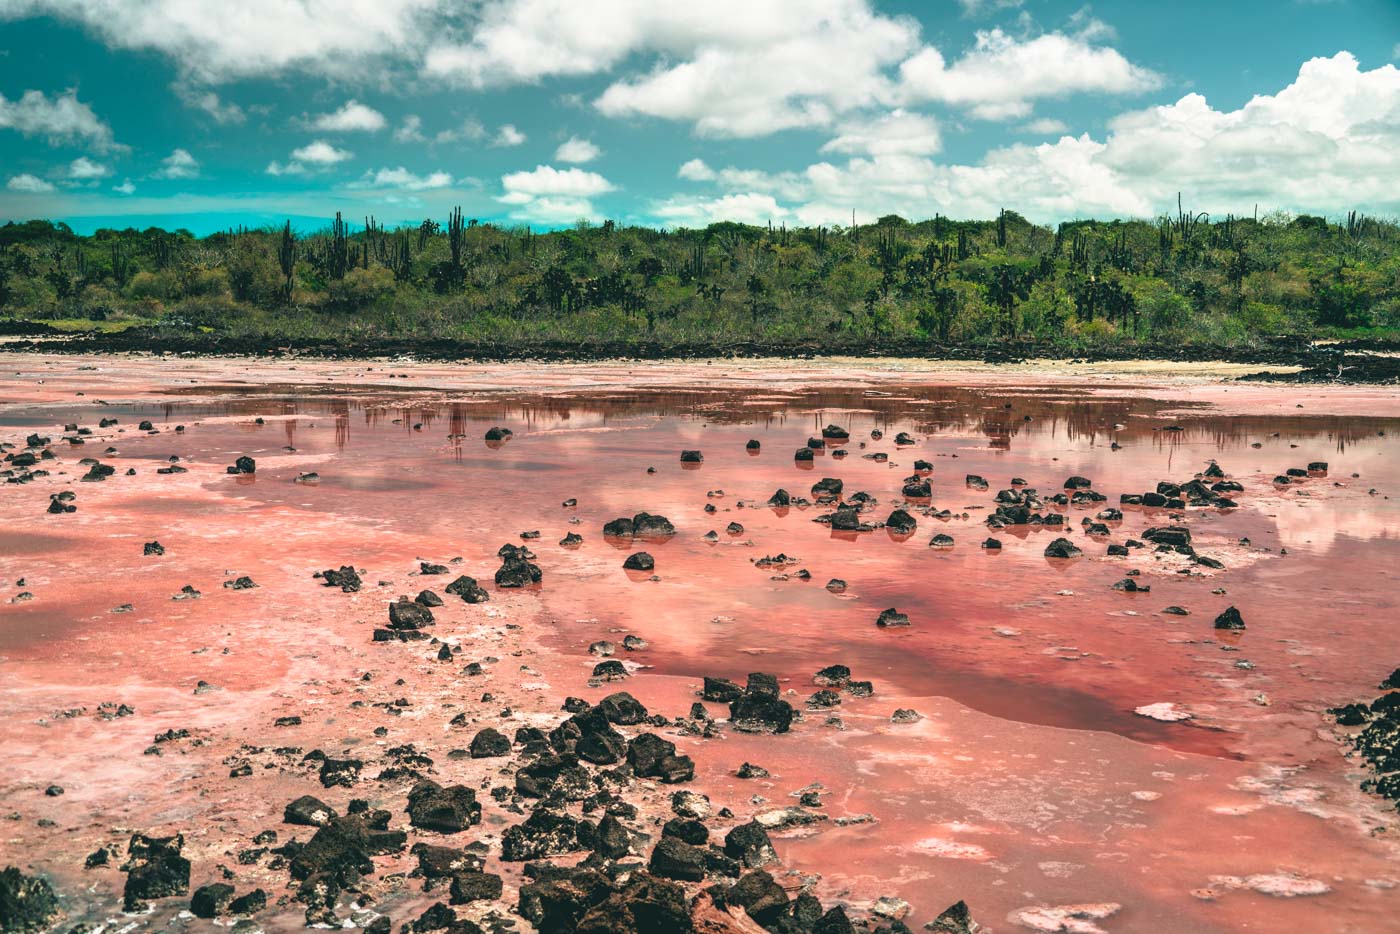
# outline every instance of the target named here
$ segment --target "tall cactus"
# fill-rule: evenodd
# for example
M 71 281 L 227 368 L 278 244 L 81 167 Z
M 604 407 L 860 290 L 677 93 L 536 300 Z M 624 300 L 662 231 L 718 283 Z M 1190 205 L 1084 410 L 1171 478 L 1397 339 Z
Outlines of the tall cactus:
M 337 212 L 333 223 L 327 258 L 327 271 L 332 279 L 343 279 L 351 264 L 351 259 L 347 234 L 347 229 L 340 212 Z
M 297 251 L 295 235 L 293 234 L 289 219 L 285 222 L 279 247 L 278 256 L 279 265 L 285 281 L 284 288 L 284 298 L 289 300 L 293 289 L 293 278 Z

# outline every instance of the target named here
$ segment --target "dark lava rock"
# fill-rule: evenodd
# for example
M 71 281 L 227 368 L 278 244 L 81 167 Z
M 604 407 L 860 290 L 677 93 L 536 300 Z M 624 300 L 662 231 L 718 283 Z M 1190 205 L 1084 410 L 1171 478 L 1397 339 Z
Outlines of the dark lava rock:
M 1082 551 L 1066 538 L 1057 538 L 1046 547 L 1044 554 L 1049 558 L 1073 558 L 1082 555 Z
M 496 426 L 487 430 L 484 437 L 486 441 L 502 441 L 510 439 L 513 435 L 513 431 L 508 428 Z
M 766 505 L 773 507 L 787 507 L 791 505 L 791 496 L 786 490 L 780 488 L 768 499 Z
M 755 452 L 761 450 L 761 443 L 756 439 L 751 439 L 747 442 L 745 447 L 747 451 Z
M 944 533 L 934 534 L 929 543 L 929 547 L 937 549 L 947 549 L 952 548 L 954 544 L 954 540 L 951 536 Z
M 698 464 L 703 462 L 703 455 L 701 451 L 697 450 L 682 450 L 680 456 L 680 463 L 694 463 Z
M 899 432 L 895 438 L 895 444 L 903 446 L 915 444 L 916 440 L 906 432 Z
M 627 670 L 621 661 L 615 660 L 606 660 L 595 665 L 592 673 L 592 677 L 607 681 L 624 680 L 628 675 Z
M 467 904 L 475 901 L 499 899 L 503 892 L 503 881 L 501 877 L 491 873 L 466 871 L 453 875 L 450 884 L 450 903 L 454 905 Z
M 418 594 L 414 602 L 424 607 L 430 608 L 443 606 L 443 601 L 437 594 L 430 590 L 425 589 Z
M 638 552 L 629 556 L 625 561 L 623 565 L 625 569 L 638 571 L 649 572 L 654 570 L 655 564 L 653 557 L 648 552 Z
M 938 934 L 976 934 L 980 927 L 973 920 L 968 907 L 965 902 L 960 900 L 946 909 L 925 926 L 925 930 Z
M 999 540 L 989 537 L 982 542 L 981 547 L 988 550 L 999 550 L 1002 548 L 1002 544 Z
M 795 712 L 788 702 L 768 694 L 748 691 L 730 703 L 730 720 L 733 728 L 741 732 L 756 733 L 783 733 L 789 731 Z
M 474 759 L 506 756 L 511 754 L 511 742 L 505 735 L 491 727 L 486 727 L 477 733 L 473 738 L 469 747 L 470 757 Z
M 291 802 L 285 807 L 283 819 L 285 823 L 306 826 L 322 826 L 333 820 L 338 816 L 332 808 L 313 796 L 305 795 Z
M 688 844 L 675 837 L 663 836 L 654 849 L 648 863 L 648 869 L 654 876 L 685 881 L 702 881 L 706 874 L 706 853 L 702 848 Z
M 234 899 L 228 906 L 228 912 L 232 915 L 250 915 L 262 910 L 266 907 L 268 898 L 267 893 L 259 888 Z
M 481 821 L 481 806 L 477 801 L 473 790 L 462 785 L 444 787 L 430 780 L 422 780 L 409 791 L 407 811 L 412 826 L 447 834 L 458 833 Z
M 573 532 L 568 532 L 565 536 L 559 543 L 561 546 L 568 547 L 578 545 L 583 542 L 582 536 Z
M 133 835 L 128 846 L 128 861 L 122 868 L 128 873 L 123 893 L 124 909 L 129 912 L 142 910 L 148 900 L 186 895 L 189 891 L 190 861 L 181 855 L 184 841 L 181 835 L 162 838 L 148 837 L 139 833 Z
M 54 892 L 48 881 L 42 878 L 25 876 L 17 867 L 7 867 L 0 874 L 0 931 L 17 934 L 27 934 L 45 929 L 51 919 L 58 911 L 58 903 Z
M 330 569 L 321 572 L 320 576 L 328 587 L 338 587 L 344 592 L 348 593 L 361 591 L 362 582 L 354 566 L 342 566 L 338 570 Z
M 1189 615 L 1189 611 L 1179 606 L 1174 605 L 1166 607 L 1161 611 L 1165 614 L 1179 616 L 1185 616 Z
M 645 707 L 627 692 L 616 692 L 605 697 L 598 703 L 597 707 L 609 723 L 621 725 L 634 725 L 643 722 L 646 718 L 648 713 Z
M 895 608 L 888 608 L 879 614 L 876 621 L 878 627 L 906 627 L 910 625 L 910 621 L 907 614 L 901 613 Z
M 389 604 L 389 628 L 396 631 L 419 630 L 434 624 L 434 617 L 430 610 L 422 604 L 403 601 Z
M 657 878 L 646 872 L 638 871 L 631 874 L 624 888 L 588 910 L 580 919 L 575 930 L 576 934 L 684 934 L 694 931 L 688 900 L 684 889 L 676 883 Z
M 753 821 L 735 827 L 729 831 L 724 840 L 724 850 L 726 855 L 738 861 L 748 868 L 757 868 L 777 862 L 777 856 L 767 831 L 759 824 Z
M 838 578 L 834 578 L 827 582 L 826 588 L 830 593 L 837 594 L 844 593 L 847 588 L 846 581 Z
M 517 912 L 532 923 L 541 934 L 575 934 L 585 914 L 602 903 L 614 893 L 615 887 L 609 879 L 594 869 L 584 867 L 568 868 L 546 864 L 535 868 L 534 880 L 521 886 Z
M 447 566 L 428 562 L 420 562 L 419 570 L 419 574 L 431 576 L 448 574 L 449 570 Z
M 245 455 L 237 458 L 234 465 L 226 469 L 229 474 L 253 474 L 256 470 L 256 464 L 254 459 Z
M 495 574 L 495 581 L 498 587 L 507 588 L 519 588 L 538 583 L 542 580 L 542 573 L 539 567 L 527 559 L 534 556 L 525 548 L 506 544 L 501 550 L 503 565 Z
M 703 682 L 702 697 L 706 701 L 727 703 L 736 699 L 743 694 L 743 689 L 732 681 L 722 678 L 705 677 Z
M 905 498 L 930 498 L 932 493 L 931 485 L 927 479 L 916 475 L 906 479 L 901 492 Z
M 1080 476 L 1071 476 L 1064 482 L 1064 488 L 1072 490 L 1089 489 L 1092 485 L 1091 481 L 1087 478 Z
M 823 478 L 811 486 L 811 494 L 815 497 L 835 497 L 840 495 L 845 487 L 843 481 L 838 478 Z
M 1328 712 L 1334 716 L 1338 724 L 1344 726 L 1356 726 L 1363 725 L 1371 719 L 1370 709 L 1366 705 L 1352 703 L 1336 708 L 1332 708 Z
M 329 788 L 338 786 L 349 787 L 357 781 L 364 762 L 358 759 L 340 759 L 326 758 L 319 771 L 319 777 L 323 787 Z
M 694 765 L 690 757 L 676 754 L 676 747 L 673 743 L 654 734 L 648 733 L 636 737 L 627 744 L 627 761 L 636 777 L 658 777 L 663 783 L 672 784 L 691 780 L 694 776 Z
M 214 883 L 197 888 L 191 900 L 190 910 L 196 917 L 208 919 L 214 918 L 225 912 L 233 898 L 235 893 L 234 887 L 226 883 Z
M 386 811 L 366 811 L 335 818 L 319 828 L 309 841 L 292 855 L 290 872 L 293 879 L 304 882 L 318 877 L 338 885 L 356 880 L 361 875 L 373 873 L 374 867 L 371 856 L 400 852 L 406 843 L 406 834 L 401 831 L 389 831 L 386 826 L 391 815 Z
M 807 447 L 797 449 L 794 455 L 794 460 L 800 462 L 810 462 L 814 460 L 814 452 L 812 448 Z
M 502 837 L 502 859 L 509 862 L 532 860 L 574 852 L 585 849 L 578 839 L 579 822 L 569 815 L 541 808 L 536 810 L 523 822 L 507 829 Z
M 1143 532 L 1142 538 L 1155 544 L 1177 547 L 1190 546 L 1192 541 L 1191 531 L 1187 528 L 1176 526 L 1157 528 L 1150 528 Z
M 778 697 L 779 693 L 778 681 L 774 675 L 760 672 L 753 672 L 748 675 L 745 692 L 749 694 L 761 695 L 774 698 Z
M 476 579 L 464 575 L 459 577 L 444 588 L 445 592 L 459 596 L 463 601 L 469 604 L 477 604 L 489 601 L 489 593 L 480 587 Z
M 451 877 L 456 874 L 466 872 L 480 872 L 484 864 L 482 857 L 460 849 L 423 843 L 416 843 L 409 852 L 418 859 L 418 872 L 426 879 L 433 881 Z
M 895 509 L 886 520 L 885 524 L 887 528 L 899 534 L 911 534 L 917 530 L 917 520 L 910 514 L 902 509 Z
M 1214 628 L 1218 630 L 1244 630 L 1246 626 L 1239 611 L 1234 606 L 1230 606 L 1215 618 Z
M 834 424 L 828 424 L 822 431 L 822 438 L 829 440 L 849 440 L 849 432 L 845 429 Z
M 148 556 L 160 556 L 165 554 L 165 549 L 157 540 L 143 544 L 143 555 Z
M 821 669 L 814 676 L 813 680 L 817 685 L 840 687 L 849 682 L 851 678 L 851 669 L 844 665 L 836 664 Z
M 788 913 L 790 901 L 786 891 L 765 871 L 760 869 L 746 874 L 724 894 L 725 904 L 741 906 L 750 917 L 766 928 L 775 924 Z

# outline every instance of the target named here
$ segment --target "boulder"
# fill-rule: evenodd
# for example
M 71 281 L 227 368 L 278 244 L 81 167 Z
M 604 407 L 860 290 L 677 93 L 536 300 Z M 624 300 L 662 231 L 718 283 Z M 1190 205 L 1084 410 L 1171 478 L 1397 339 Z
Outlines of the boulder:
M 477 801 L 473 790 L 463 785 L 444 787 L 435 782 L 425 779 L 414 786 L 409 792 L 407 810 L 411 825 L 417 828 L 448 834 L 461 832 L 481 821 L 481 806 Z
M 645 572 L 650 572 L 654 570 L 655 566 L 654 558 L 648 552 L 638 552 L 630 555 L 624 562 L 624 569 Z
M 900 612 L 895 608 L 888 608 L 879 614 L 876 621 L 877 626 L 882 627 L 906 627 L 910 625 L 909 617 L 905 614 Z
M 1047 546 L 1044 553 L 1046 558 L 1054 558 L 1065 559 L 1077 557 L 1082 555 L 1082 551 L 1069 540 L 1062 537 L 1054 540 Z
M 1215 618 L 1214 625 L 1215 630 L 1244 630 L 1246 626 L 1238 609 L 1234 606 L 1230 606 Z
M 477 604 L 489 601 L 489 593 L 482 588 L 474 578 L 462 575 L 445 587 L 445 592 L 459 596 L 463 601 L 469 604 Z

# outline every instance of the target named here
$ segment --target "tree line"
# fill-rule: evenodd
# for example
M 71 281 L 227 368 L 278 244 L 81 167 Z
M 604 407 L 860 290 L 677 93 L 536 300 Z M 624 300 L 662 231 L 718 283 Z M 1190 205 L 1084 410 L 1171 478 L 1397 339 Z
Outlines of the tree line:
M 302 236 L 290 226 L 229 230 L 200 238 L 180 229 L 103 229 L 81 237 L 64 224 L 37 220 L 0 226 L 0 320 L 49 322 L 62 328 L 116 330 L 130 327 L 284 338 L 448 338 L 502 341 L 900 340 L 983 341 L 1014 339 L 1078 346 L 1130 340 L 1235 345 L 1280 336 L 1393 336 L 1400 328 L 1400 233 L 1396 223 L 1352 213 L 1340 219 L 1284 214 L 1214 218 L 1179 204 L 1176 213 L 1151 220 L 1076 221 L 1041 227 L 1006 209 L 993 220 L 907 219 L 891 214 L 866 225 L 801 227 L 716 223 L 702 229 L 665 230 L 607 222 L 547 231 L 466 220 L 458 208 L 446 219 L 388 228 L 370 216 L 354 231 L 339 214 L 325 229 Z

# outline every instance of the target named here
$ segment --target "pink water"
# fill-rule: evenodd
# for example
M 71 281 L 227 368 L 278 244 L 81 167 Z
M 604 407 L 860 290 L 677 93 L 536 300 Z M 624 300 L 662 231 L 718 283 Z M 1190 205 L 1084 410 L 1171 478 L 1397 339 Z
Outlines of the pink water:
M 200 874 L 275 821 L 283 803 L 320 785 L 276 770 L 230 782 L 225 761 L 243 745 L 355 748 L 384 717 L 347 704 L 412 695 L 415 712 L 393 720 L 389 743 L 413 741 L 452 775 L 445 752 L 466 742 L 445 728 L 452 709 L 471 709 L 482 689 L 436 667 L 423 647 L 371 645 L 384 600 L 450 581 L 409 575 L 425 559 L 489 582 L 498 546 L 534 529 L 544 586 L 439 611 L 439 632 L 498 659 L 487 718 L 508 700 L 519 722 L 548 716 L 569 693 L 595 700 L 610 690 L 587 687 L 590 642 L 634 632 L 650 642 L 626 688 L 656 712 L 684 714 L 703 676 L 774 672 L 800 708 L 818 668 L 841 662 L 876 693 L 811 713 L 787 735 L 677 740 L 697 761 L 697 786 L 740 814 L 797 803 L 791 793 L 819 781 L 828 823 L 778 841 L 787 868 L 819 877 L 819 897 L 861 906 L 884 894 L 907 899 L 915 927 L 961 897 L 991 930 L 1162 931 L 1378 931 L 1397 927 L 1395 810 L 1357 790 L 1362 774 L 1342 756 L 1324 708 L 1367 697 L 1400 660 L 1396 609 L 1400 399 L 1382 392 L 1093 378 L 804 367 L 430 367 L 64 359 L 5 356 L 0 370 L 0 441 L 115 416 L 121 424 L 61 454 L 51 478 L 0 489 L 0 600 L 28 590 L 35 600 L 0 604 L 0 810 L 20 817 L 0 827 L 0 859 L 53 874 L 74 916 L 111 913 L 121 876 L 79 868 L 86 853 L 132 829 L 185 830 Z M 1110 558 L 1077 530 L 1089 507 L 1063 510 L 1086 556 L 1064 567 L 1041 554 L 1058 532 L 999 530 L 1000 553 L 979 549 L 994 494 L 1018 476 L 1047 495 L 1078 474 L 1110 498 L 1189 478 L 1214 459 L 1246 487 L 1236 511 L 1187 510 L 1197 549 L 1228 567 L 1184 576 L 1180 559 Z M 823 476 L 877 497 L 876 520 L 890 513 L 916 458 L 933 462 L 933 507 L 953 511 L 900 542 L 883 530 L 844 536 L 810 520 L 826 509 L 760 506 L 778 486 L 802 497 Z M 658 581 L 622 571 L 626 548 L 602 539 L 604 521 L 644 510 L 670 517 L 680 534 L 653 546 Z M 804 471 L 792 454 L 830 421 L 851 431 L 844 460 L 825 451 Z M 318 588 L 310 572 L 349 563 L 368 569 L 365 592 L 351 597 Z M 195 728 L 205 745 L 143 757 L 152 735 L 174 725 Z M 1115 543 L 1170 521 L 1165 510 L 1126 509 Z M 1280 490 L 1270 479 L 1308 461 L 1329 461 L 1330 475 Z M 812 577 L 781 580 L 752 562 L 783 551 Z M 106 483 L 76 483 L 83 455 L 119 468 Z M 1232 604 L 1250 628 L 1217 635 L 1210 621 Z M 45 515 L 50 492 L 77 491 L 78 513 Z M 910 614 L 910 629 L 878 630 L 873 620 L 887 606 Z M 1166 702 L 1193 716 L 1172 724 L 1133 713 Z M 255 477 L 228 477 L 223 468 L 245 453 L 259 461 Z M 93 715 L 102 701 L 127 702 L 137 714 L 109 721 Z M 741 781 L 732 774 L 744 760 L 767 767 L 772 779 Z M 492 424 L 514 429 L 511 441 L 489 448 L 480 438 Z M 1150 594 L 1110 589 L 1132 567 Z M 1090 906 L 1064 922 L 1025 908 Z M 295 736 L 271 730 L 273 717 L 304 714 Z M 171 453 L 189 461 L 186 475 L 154 474 Z M 226 592 L 220 581 L 248 573 L 260 589 Z M 698 470 L 678 463 L 682 448 L 705 452 Z M 890 723 L 895 708 L 918 710 L 917 724 Z M 951 551 L 926 547 L 936 531 L 955 537 Z M 204 592 L 199 600 L 171 601 L 185 583 Z M 570 530 L 586 538 L 576 551 L 556 544 Z M 986 476 L 988 492 L 965 488 L 968 473 Z M 140 553 L 155 538 L 168 549 L 158 560 Z M 134 428 L 147 417 L 163 432 L 148 438 Z M 842 596 L 823 588 L 833 576 L 849 582 Z M 314 469 L 318 485 L 291 482 Z M 896 449 L 899 430 L 919 443 Z M 201 678 L 220 690 L 195 696 Z

